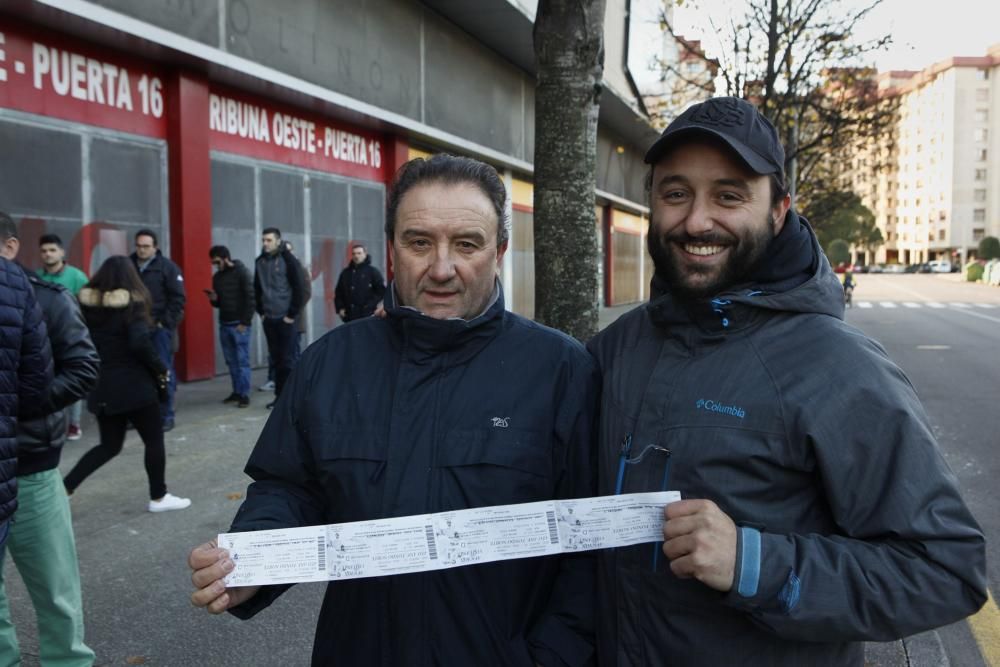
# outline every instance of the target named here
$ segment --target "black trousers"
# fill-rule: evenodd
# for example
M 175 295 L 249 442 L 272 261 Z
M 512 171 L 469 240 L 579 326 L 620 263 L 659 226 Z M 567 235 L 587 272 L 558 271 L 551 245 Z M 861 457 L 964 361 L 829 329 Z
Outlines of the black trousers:
M 295 361 L 294 346 L 298 335 L 295 323 L 287 323 L 281 318 L 269 318 L 263 318 L 263 328 L 267 343 L 268 351 L 275 368 L 275 396 L 279 396 L 294 366 Z
M 97 416 L 101 443 L 89 450 L 78 462 L 65 478 L 64 483 L 68 491 L 72 492 L 90 475 L 121 452 L 125 439 L 127 422 L 131 421 L 143 442 L 145 447 L 144 463 L 148 479 L 150 499 L 158 499 L 166 495 L 165 474 L 165 451 L 160 408 L 158 404 L 152 404 L 131 412 L 114 415 L 101 415 Z

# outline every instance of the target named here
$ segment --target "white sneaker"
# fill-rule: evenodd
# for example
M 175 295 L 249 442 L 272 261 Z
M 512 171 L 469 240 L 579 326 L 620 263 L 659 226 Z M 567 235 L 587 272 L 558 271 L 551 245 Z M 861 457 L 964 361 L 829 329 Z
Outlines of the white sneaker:
M 191 502 L 189 498 L 181 498 L 168 493 L 159 501 L 150 500 L 148 504 L 148 512 L 161 512 L 184 509 L 190 506 Z
M 265 392 L 274 391 L 275 387 L 274 381 L 268 381 L 262 385 L 258 387 L 258 391 Z

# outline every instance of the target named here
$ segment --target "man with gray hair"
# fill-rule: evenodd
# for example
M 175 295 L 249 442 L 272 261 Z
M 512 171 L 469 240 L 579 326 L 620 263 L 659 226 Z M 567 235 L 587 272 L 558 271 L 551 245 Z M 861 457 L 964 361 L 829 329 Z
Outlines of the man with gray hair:
M 245 470 L 254 480 L 231 528 L 234 532 L 365 520 L 592 495 L 591 441 L 597 385 L 594 363 L 576 340 L 506 311 L 498 276 L 508 239 L 503 182 L 494 168 L 467 158 L 439 155 L 409 162 L 399 172 L 388 200 L 386 229 L 395 276 L 385 295 L 386 318 L 363 318 L 336 328 L 307 349 L 261 434 Z M 319 619 L 312 664 L 583 665 L 592 660 L 593 590 L 591 557 L 586 555 L 514 560 L 417 574 L 330 582 Z M 194 549 L 190 555 L 195 605 L 248 618 L 272 603 L 287 586 L 225 588 L 222 579 L 235 564 L 214 541 Z

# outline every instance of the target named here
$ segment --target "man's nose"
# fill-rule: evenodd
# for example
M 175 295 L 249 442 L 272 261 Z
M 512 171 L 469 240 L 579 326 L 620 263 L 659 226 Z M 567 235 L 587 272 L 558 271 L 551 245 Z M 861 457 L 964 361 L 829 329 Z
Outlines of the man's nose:
M 429 277 L 436 282 L 448 282 L 455 274 L 455 268 L 454 263 L 449 245 L 442 244 L 435 247 L 429 272 Z
M 707 197 L 696 196 L 693 201 L 684 222 L 685 231 L 692 236 L 696 236 L 707 233 L 713 229 L 714 225 L 710 206 Z

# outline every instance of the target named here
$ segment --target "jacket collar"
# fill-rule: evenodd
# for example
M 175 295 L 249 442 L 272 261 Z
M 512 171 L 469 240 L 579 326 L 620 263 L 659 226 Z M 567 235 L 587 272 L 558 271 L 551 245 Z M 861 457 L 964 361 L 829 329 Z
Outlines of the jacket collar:
M 459 363 L 474 356 L 499 333 L 502 327 L 505 310 L 502 288 L 497 280 L 491 302 L 481 314 L 470 320 L 454 318 L 444 320 L 432 318 L 411 307 L 399 304 L 394 281 L 385 292 L 384 305 L 390 325 L 402 337 L 405 357 L 419 363 L 432 363 L 437 356 L 445 354 L 450 363 Z
M 808 222 L 790 209 L 785 226 L 780 234 L 773 240 L 761 262 L 753 269 L 747 281 L 730 287 L 712 298 L 697 300 L 679 299 L 670 294 L 669 287 L 656 275 L 651 282 L 651 301 L 646 307 L 653 323 L 662 328 L 685 324 L 695 324 L 706 336 L 717 337 L 751 326 L 769 311 L 792 313 L 816 313 L 830 315 L 842 319 L 844 311 L 843 292 Z

